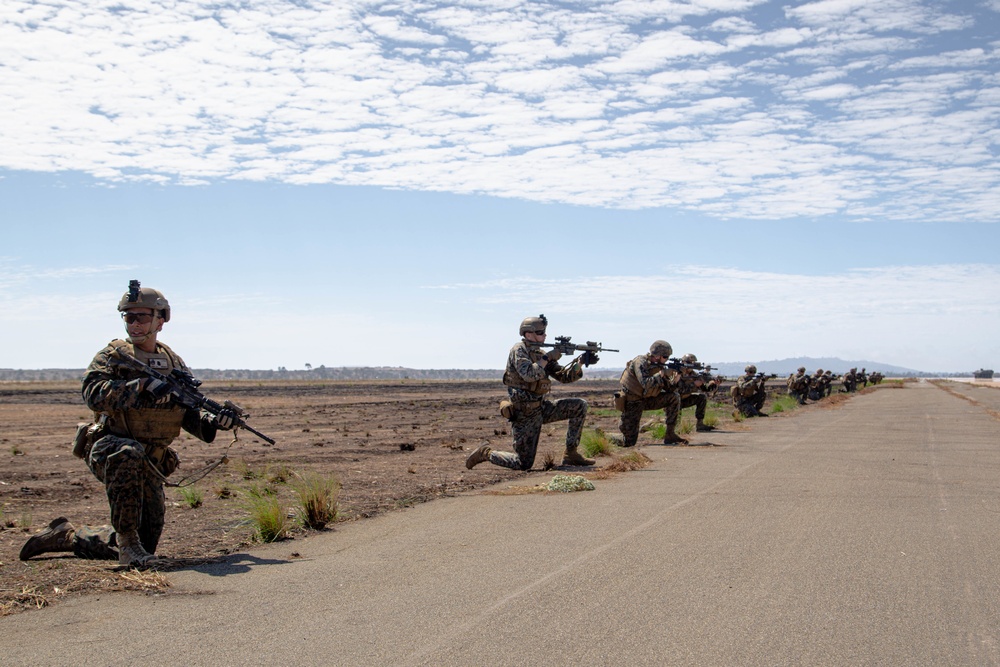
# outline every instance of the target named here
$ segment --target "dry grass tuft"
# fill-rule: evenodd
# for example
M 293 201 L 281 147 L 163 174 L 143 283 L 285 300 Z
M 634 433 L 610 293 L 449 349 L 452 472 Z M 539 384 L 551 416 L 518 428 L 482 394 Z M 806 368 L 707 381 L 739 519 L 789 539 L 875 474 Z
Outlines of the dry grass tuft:
M 118 580 L 116 587 L 112 590 L 122 590 L 146 592 L 152 592 L 164 590 L 170 586 L 169 582 L 164 574 L 155 570 L 151 570 L 141 571 L 133 569 L 118 574 Z
M 619 453 L 614 456 L 612 461 L 606 465 L 584 474 L 588 479 L 601 480 L 607 479 L 617 474 L 641 469 L 646 467 L 652 463 L 652 459 L 640 451 L 636 450 L 631 450 L 624 453 Z
M 641 469 L 646 467 L 652 463 L 652 459 L 640 451 L 630 451 L 623 454 L 617 455 L 612 462 L 604 467 L 613 472 L 627 472 Z
M 300 523 L 305 527 L 320 530 L 336 519 L 339 493 L 341 488 L 341 484 L 338 478 L 332 475 L 322 475 L 315 473 L 305 473 L 293 486 L 298 498 L 298 511 Z
M 154 570 L 142 571 L 131 569 L 118 571 L 117 566 L 97 565 L 89 563 L 74 563 L 65 583 L 53 586 L 51 590 L 41 590 L 35 585 L 23 584 L 13 591 L 0 591 L 0 617 L 33 608 L 38 609 L 48 606 L 63 597 L 84 593 L 122 592 L 127 591 L 147 593 L 162 592 L 170 586 L 166 576 Z M 53 563 L 47 567 L 60 567 L 60 563 Z
M 0 604 L 0 617 L 12 614 L 16 611 L 27 608 L 33 608 L 40 609 L 49 605 L 48 599 L 33 586 L 22 586 L 21 590 L 17 592 L 6 601 Z

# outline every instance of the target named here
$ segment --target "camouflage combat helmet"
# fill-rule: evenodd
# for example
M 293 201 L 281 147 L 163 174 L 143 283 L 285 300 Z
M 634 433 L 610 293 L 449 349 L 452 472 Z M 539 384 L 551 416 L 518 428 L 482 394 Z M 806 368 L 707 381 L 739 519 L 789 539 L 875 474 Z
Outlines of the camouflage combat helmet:
M 745 367 L 744 372 L 750 374 L 754 374 L 758 371 L 757 370 L 756 366 L 751 364 Z
M 797 370 L 798 373 L 804 373 L 806 372 L 806 368 L 804 367 L 799 367 Z
M 692 364 L 697 363 L 697 357 L 693 354 L 689 353 L 682 356 L 681 359 L 682 363 L 688 364 Z
M 134 308 L 147 308 L 161 312 L 162 319 L 166 322 L 170 320 L 170 307 L 167 300 L 159 290 L 141 286 L 138 280 L 131 280 L 129 286 L 129 290 L 120 299 L 117 310 L 121 312 Z
M 669 357 L 672 355 L 672 346 L 667 342 L 663 340 L 656 340 L 650 345 L 649 354 L 654 356 Z
M 541 313 L 538 317 L 529 317 L 522 320 L 519 329 L 519 334 L 523 336 L 526 333 L 530 331 L 545 330 L 547 327 L 547 318 Z

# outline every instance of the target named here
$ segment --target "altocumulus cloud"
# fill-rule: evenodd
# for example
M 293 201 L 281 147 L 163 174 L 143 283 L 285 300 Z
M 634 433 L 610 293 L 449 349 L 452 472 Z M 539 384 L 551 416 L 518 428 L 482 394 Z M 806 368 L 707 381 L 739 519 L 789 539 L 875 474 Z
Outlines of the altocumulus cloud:
M 783 8 L 757 0 L 641 0 L 515 3 L 498 0 L 440 2 L 378 1 L 215 3 L 99 0 L 34 2 L 7 0 L 0 7 L 3 75 L 0 79 L 0 167 L 13 170 L 82 171 L 111 182 L 134 179 L 193 185 L 222 179 L 372 185 L 622 208 L 677 207 L 721 218 L 761 219 L 838 216 L 859 220 L 998 221 L 1000 197 L 996 156 L 1000 110 L 995 31 L 997 2 L 944 5 L 914 0 L 859 1 L 823 0 Z

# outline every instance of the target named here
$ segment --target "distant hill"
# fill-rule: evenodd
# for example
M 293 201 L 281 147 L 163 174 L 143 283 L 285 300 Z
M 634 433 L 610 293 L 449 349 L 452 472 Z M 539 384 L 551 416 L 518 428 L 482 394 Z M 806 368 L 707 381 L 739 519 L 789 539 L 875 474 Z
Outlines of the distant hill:
M 194 369 L 195 376 L 204 380 L 370 380 L 386 379 L 501 380 L 503 369 L 417 369 L 398 367 L 330 367 L 320 366 L 307 370 L 290 370 L 280 367 L 276 370 L 224 369 Z M 861 360 L 853 361 L 830 358 L 800 357 L 766 361 L 706 362 L 719 368 L 714 373 L 728 377 L 742 376 L 744 367 L 752 363 L 759 371 L 786 376 L 804 365 L 811 374 L 818 368 L 828 369 L 840 375 L 853 367 L 866 368 L 867 372 L 879 371 L 890 377 L 972 377 L 972 371 L 930 373 L 877 362 Z M 0 381 L 48 381 L 81 380 L 85 369 L 0 369 Z M 595 368 L 585 371 L 585 379 L 611 379 L 619 377 L 622 368 Z

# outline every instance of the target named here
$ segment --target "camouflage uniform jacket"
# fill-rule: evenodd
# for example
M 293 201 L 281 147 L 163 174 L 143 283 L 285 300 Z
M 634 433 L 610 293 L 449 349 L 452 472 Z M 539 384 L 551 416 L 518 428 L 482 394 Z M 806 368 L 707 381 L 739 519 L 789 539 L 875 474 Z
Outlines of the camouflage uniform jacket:
M 523 339 L 511 348 L 502 382 L 507 386 L 511 400 L 516 403 L 527 403 L 540 401 L 551 389 L 551 377 L 562 383 L 570 383 L 580 379 L 583 374 L 582 365 L 576 360 L 564 367 L 555 361 L 550 361 L 543 367 L 540 361 L 546 350 L 529 344 L 530 343 Z
M 649 354 L 644 354 L 636 357 L 627 365 L 620 379 L 621 388 L 627 399 L 632 401 L 656 396 L 668 389 L 671 383 L 670 378 L 661 373 L 662 366 L 654 365 Z
M 744 397 L 750 397 L 759 391 L 757 379 L 755 374 L 745 374 L 738 379 L 735 386 L 735 391 L 737 395 Z
M 797 373 L 789 378 L 788 387 L 791 391 L 796 391 L 801 393 L 807 390 L 811 382 L 811 376 L 803 372 L 804 373 Z
M 702 378 L 700 374 L 696 373 L 686 373 L 682 372 L 675 376 L 672 382 L 675 386 L 682 399 L 695 393 L 704 392 L 705 388 L 704 383 L 701 387 L 695 383 Z
M 146 353 L 123 340 L 114 340 L 94 357 L 83 378 L 82 393 L 87 406 L 95 412 L 95 419 L 101 415 L 106 415 L 105 433 L 135 440 L 152 447 L 166 447 L 178 436 L 182 428 L 203 441 L 210 442 L 214 439 L 217 429 L 211 416 L 202 414 L 197 410 L 190 410 L 169 401 L 156 402 L 137 392 L 127 382 L 144 377 L 140 372 L 115 359 L 114 352 L 119 348 L 167 376 L 173 368 L 189 371 L 181 358 L 164 344 L 158 342 L 154 353 Z

